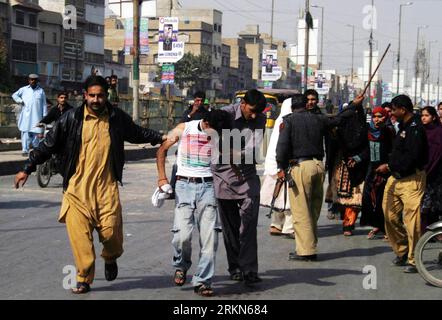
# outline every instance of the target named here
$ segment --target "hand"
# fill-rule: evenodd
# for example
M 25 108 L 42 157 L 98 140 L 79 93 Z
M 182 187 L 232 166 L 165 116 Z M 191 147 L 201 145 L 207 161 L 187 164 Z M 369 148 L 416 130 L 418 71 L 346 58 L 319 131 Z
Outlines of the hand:
M 14 186 L 17 190 L 19 188 L 20 184 L 20 182 L 22 182 L 21 185 L 22 188 L 25 184 L 28 178 L 28 174 L 22 171 L 21 171 L 17 173 L 14 180 Z
M 41 123 L 38 123 L 34 126 L 40 128 L 45 128 L 45 124 Z
M 355 105 L 361 105 L 364 99 L 364 95 L 360 95 L 358 96 L 353 100 L 352 104 Z
M 285 181 L 285 171 L 283 170 L 281 170 L 277 173 L 278 179 L 282 179 L 280 180 Z
M 347 166 L 350 168 L 354 168 L 356 164 L 356 161 L 352 158 L 350 158 L 347 163 Z
M 159 179 L 158 182 L 158 187 L 161 189 L 162 186 L 168 184 L 169 184 L 169 182 L 167 178 L 162 178 L 164 179 Z
M 390 171 L 388 165 L 389 164 L 383 164 L 379 166 L 375 171 L 377 173 L 385 174 L 389 172 Z

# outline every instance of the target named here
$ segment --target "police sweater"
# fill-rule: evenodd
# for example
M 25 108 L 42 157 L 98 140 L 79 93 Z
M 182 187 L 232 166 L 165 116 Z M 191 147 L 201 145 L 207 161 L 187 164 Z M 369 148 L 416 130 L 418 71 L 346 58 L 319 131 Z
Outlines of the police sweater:
M 397 134 L 393 143 L 393 148 L 388 165 L 393 176 L 398 179 L 406 177 L 416 173 L 416 170 L 423 170 L 428 161 L 428 144 L 425 130 L 418 116 L 414 116 L 405 123 L 401 123 Z

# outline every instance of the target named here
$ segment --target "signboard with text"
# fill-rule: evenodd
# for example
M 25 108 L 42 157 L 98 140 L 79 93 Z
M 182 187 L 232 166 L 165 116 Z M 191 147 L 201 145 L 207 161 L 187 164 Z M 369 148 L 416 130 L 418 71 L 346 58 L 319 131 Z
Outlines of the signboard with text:
M 282 73 L 282 71 L 280 67 L 278 67 L 277 62 L 277 50 L 269 50 L 265 49 L 263 50 L 262 59 L 262 74 L 261 79 L 264 81 L 276 81 L 281 77 Z
M 158 63 L 174 63 L 180 60 L 184 55 L 184 42 L 178 42 L 178 23 L 179 19 L 176 17 L 159 17 L 159 28 L 158 51 Z

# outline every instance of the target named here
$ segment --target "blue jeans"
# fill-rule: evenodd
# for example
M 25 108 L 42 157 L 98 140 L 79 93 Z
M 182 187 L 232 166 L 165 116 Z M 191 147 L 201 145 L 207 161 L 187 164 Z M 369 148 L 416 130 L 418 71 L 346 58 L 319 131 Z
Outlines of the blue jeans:
M 201 284 L 210 285 L 215 269 L 215 258 L 218 245 L 218 233 L 221 229 L 218 223 L 217 204 L 214 192 L 213 182 L 194 183 L 181 180 L 177 180 L 175 189 L 176 203 L 173 231 L 173 237 L 172 244 L 174 249 L 173 266 L 177 269 L 187 272 L 191 265 L 192 246 L 191 244 L 192 234 L 195 224 L 199 231 L 199 238 L 200 250 L 198 267 L 192 279 L 192 285 L 196 286 Z

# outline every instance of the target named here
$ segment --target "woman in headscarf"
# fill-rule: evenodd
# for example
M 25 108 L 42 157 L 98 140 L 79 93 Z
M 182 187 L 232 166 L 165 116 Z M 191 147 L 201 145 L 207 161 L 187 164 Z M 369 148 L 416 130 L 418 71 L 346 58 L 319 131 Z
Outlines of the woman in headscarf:
M 425 168 L 427 176 L 427 183 L 425 192 L 422 203 L 421 218 L 421 229 L 423 234 L 427 226 L 439 220 L 439 218 L 442 214 L 442 126 L 435 108 L 428 106 L 423 108 L 421 114 L 421 119 L 426 131 L 429 148 L 429 160 Z
M 363 189 L 361 217 L 360 224 L 363 226 L 367 225 L 373 227 L 366 238 L 375 240 L 380 232 L 385 234 L 384 219 L 384 215 L 382 207 L 382 200 L 385 187 L 389 174 L 379 174 L 374 171 L 381 165 L 388 162 L 388 157 L 391 152 L 394 133 L 392 128 L 385 125 L 388 118 L 388 111 L 381 107 L 376 107 L 373 110 L 368 132 L 369 145 L 364 152 L 357 156 L 353 157 L 354 161 L 369 160 L 369 166 Z
M 270 208 L 274 190 L 277 180 L 276 148 L 279 136 L 280 128 L 284 117 L 292 113 L 291 105 L 292 103 L 291 98 L 287 98 L 282 104 L 280 114 L 275 122 L 274 129 L 271 136 L 265 160 L 264 180 L 261 188 L 260 199 L 260 205 L 266 207 Z M 282 187 L 278 197 L 275 202 L 270 229 L 270 235 L 285 235 L 291 238 L 293 238 L 294 233 L 293 222 L 290 209 L 290 204 L 288 198 L 288 190 Z

